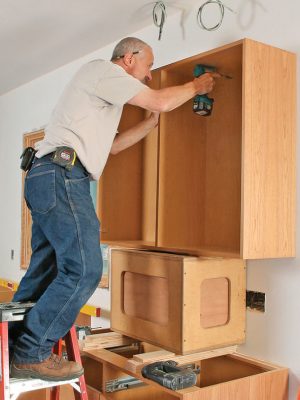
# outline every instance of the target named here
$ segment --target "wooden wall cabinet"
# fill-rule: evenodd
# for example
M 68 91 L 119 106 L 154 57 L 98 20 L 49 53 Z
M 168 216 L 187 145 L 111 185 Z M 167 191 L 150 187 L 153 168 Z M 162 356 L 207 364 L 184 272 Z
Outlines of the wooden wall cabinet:
M 249 39 L 245 39 L 175 63 L 153 72 L 152 87 L 157 88 L 186 83 L 192 79 L 194 66 L 199 63 L 215 66 L 220 72 L 230 75 L 232 79 L 220 78 L 210 96 L 214 98 L 214 108 L 211 117 L 201 117 L 192 111 L 192 100 L 170 112 L 161 114 L 159 126 L 145 140 L 115 156 L 110 156 L 98 187 L 98 212 L 102 225 L 102 241 L 129 245 L 133 247 L 166 249 L 176 252 L 184 251 L 190 254 L 231 256 L 246 259 L 290 257 L 295 255 L 295 126 L 296 104 L 296 59 L 294 54 Z M 145 115 L 143 110 L 128 106 L 124 111 L 119 131 L 143 119 Z

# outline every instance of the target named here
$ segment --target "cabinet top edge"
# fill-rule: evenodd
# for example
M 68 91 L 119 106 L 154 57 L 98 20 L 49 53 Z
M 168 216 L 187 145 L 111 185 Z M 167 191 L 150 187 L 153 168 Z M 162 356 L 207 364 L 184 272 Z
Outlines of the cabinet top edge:
M 219 46 L 215 48 L 198 53 L 186 58 L 182 59 L 180 59 L 169 64 L 164 65 L 156 69 L 155 70 L 155 71 L 171 69 L 179 64 L 182 64 L 188 61 L 189 62 L 193 62 L 191 61 L 196 60 L 200 57 L 204 57 L 211 54 L 217 53 L 217 52 L 232 48 L 238 46 L 242 46 L 244 42 L 247 39 L 240 39 L 240 40 L 226 44 Z
M 211 256 L 203 255 L 180 254 L 176 253 L 168 252 L 160 250 L 149 251 L 149 250 L 138 249 L 126 248 L 115 247 L 111 249 L 111 255 L 119 253 L 122 255 L 126 254 L 140 257 L 157 257 L 171 260 L 175 261 L 175 260 L 187 263 L 190 262 L 198 262 L 199 260 L 206 261 L 218 261 L 216 260 L 225 261 L 241 261 L 239 262 L 245 261 L 240 258 L 234 257 L 223 257 L 219 255 L 209 255 Z
M 178 254 L 169 252 L 159 251 L 156 250 L 152 251 L 141 249 L 123 248 L 117 247 L 115 247 L 111 249 L 112 254 L 115 253 L 123 253 L 121 254 L 127 253 L 137 255 L 142 257 L 147 256 L 145 257 L 153 256 L 157 256 L 165 258 L 180 259 L 180 260 L 184 259 L 195 260 L 197 259 L 197 257 L 192 255 L 186 254 Z
M 277 50 L 281 52 L 283 52 L 296 57 L 296 53 L 289 50 L 284 49 L 274 45 L 263 42 L 258 41 L 253 39 L 245 38 L 242 40 L 245 47 L 253 45 L 260 46 L 265 46 L 271 49 Z
M 154 69 L 156 71 L 165 70 L 163 71 L 171 70 L 180 64 L 183 64 L 187 62 L 191 62 L 196 61 L 201 57 L 205 57 L 210 55 L 216 53 L 232 48 L 241 46 L 242 48 L 247 47 L 253 45 L 263 45 L 270 48 L 276 49 L 294 56 L 296 57 L 296 53 L 281 48 L 273 45 L 248 38 L 242 38 L 242 39 L 219 46 L 212 49 L 208 50 L 198 53 L 186 58 L 177 60 L 169 64 L 166 64 Z

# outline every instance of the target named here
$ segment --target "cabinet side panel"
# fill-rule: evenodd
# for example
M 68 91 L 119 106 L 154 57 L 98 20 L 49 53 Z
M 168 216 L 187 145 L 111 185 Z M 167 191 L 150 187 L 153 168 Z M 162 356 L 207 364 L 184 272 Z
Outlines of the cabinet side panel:
M 182 334 L 180 321 L 182 321 L 182 271 L 183 257 L 171 255 L 159 255 L 138 251 L 112 250 L 111 271 L 111 326 L 113 330 L 149 343 L 157 345 L 163 348 L 177 353 L 181 353 Z
M 116 155 L 110 155 L 100 180 L 98 195 L 98 210 L 101 223 L 101 234 L 102 240 L 140 240 L 142 233 L 141 221 L 142 213 L 142 192 L 143 162 L 142 158 L 143 150 L 143 143 L 142 141 Z M 143 110 L 132 106 L 126 105 L 124 111 L 119 127 L 120 135 L 127 129 L 135 125 L 145 117 Z
M 223 347 L 244 342 L 245 338 L 245 295 L 246 273 L 244 261 L 237 259 L 215 259 L 203 258 L 193 262 L 186 262 L 184 273 L 184 309 L 183 330 L 183 353 L 186 354 L 206 349 Z M 213 301 L 210 296 L 214 297 Z
M 242 151 L 243 155 L 242 188 L 242 232 L 241 254 L 244 259 L 288 257 L 295 255 L 295 136 L 296 82 L 295 55 L 282 50 L 249 40 L 245 40 L 243 61 L 244 65 L 243 88 L 244 113 L 243 118 L 243 138 Z
M 158 144 L 159 126 L 157 126 L 151 133 L 147 135 L 143 141 L 143 179 L 142 181 L 143 185 L 142 208 L 142 240 L 148 243 L 155 243 L 156 239 L 157 221 L 157 189 L 158 183 L 157 179 L 158 169 Z M 154 89 L 160 89 L 160 82 L 161 70 L 152 71 L 152 79 L 148 86 Z

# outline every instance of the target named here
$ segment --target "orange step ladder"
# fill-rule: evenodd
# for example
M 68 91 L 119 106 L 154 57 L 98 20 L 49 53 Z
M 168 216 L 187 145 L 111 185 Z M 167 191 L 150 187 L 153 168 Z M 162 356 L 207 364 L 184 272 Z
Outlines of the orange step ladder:
M 74 395 L 76 400 L 88 400 L 85 379 L 83 375 L 75 379 L 65 381 L 53 382 L 36 379 L 23 379 L 9 378 L 9 357 L 8 334 L 8 322 L 13 321 L 19 321 L 23 320 L 25 314 L 33 307 L 34 303 L 23 303 L 13 302 L 11 303 L 0 303 L 0 361 L 1 365 L 0 374 L 0 400 L 16 400 L 18 396 L 22 393 L 45 388 L 50 388 L 50 400 L 59 400 L 60 390 L 60 386 L 66 384 L 71 384 L 74 390 Z M 81 364 L 80 352 L 75 327 L 73 326 L 64 338 L 67 355 L 69 360 Z M 62 353 L 62 340 L 61 338 L 52 351 L 60 356 Z

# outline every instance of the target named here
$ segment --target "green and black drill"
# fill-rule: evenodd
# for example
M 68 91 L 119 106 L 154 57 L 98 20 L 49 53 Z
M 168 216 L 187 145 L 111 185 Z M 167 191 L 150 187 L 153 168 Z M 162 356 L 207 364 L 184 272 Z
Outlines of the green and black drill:
M 199 95 L 196 95 L 193 102 L 193 111 L 198 114 L 203 116 L 207 116 L 211 115 L 213 107 L 214 99 L 207 96 L 207 94 L 203 94 Z M 216 67 L 202 64 L 197 64 L 194 68 L 194 77 L 198 77 L 205 73 L 210 72 L 217 72 Z
M 214 99 L 207 96 L 207 94 L 201 94 L 203 95 L 198 95 L 194 98 L 193 105 L 193 111 L 198 114 L 203 116 L 207 116 L 211 115 L 213 107 Z M 222 73 L 218 72 L 216 67 L 208 65 L 200 64 L 196 64 L 194 68 L 194 76 L 197 77 L 205 73 L 215 73 L 217 72 L 220 76 L 221 77 L 228 79 L 232 79 L 233 77 L 229 75 Z

